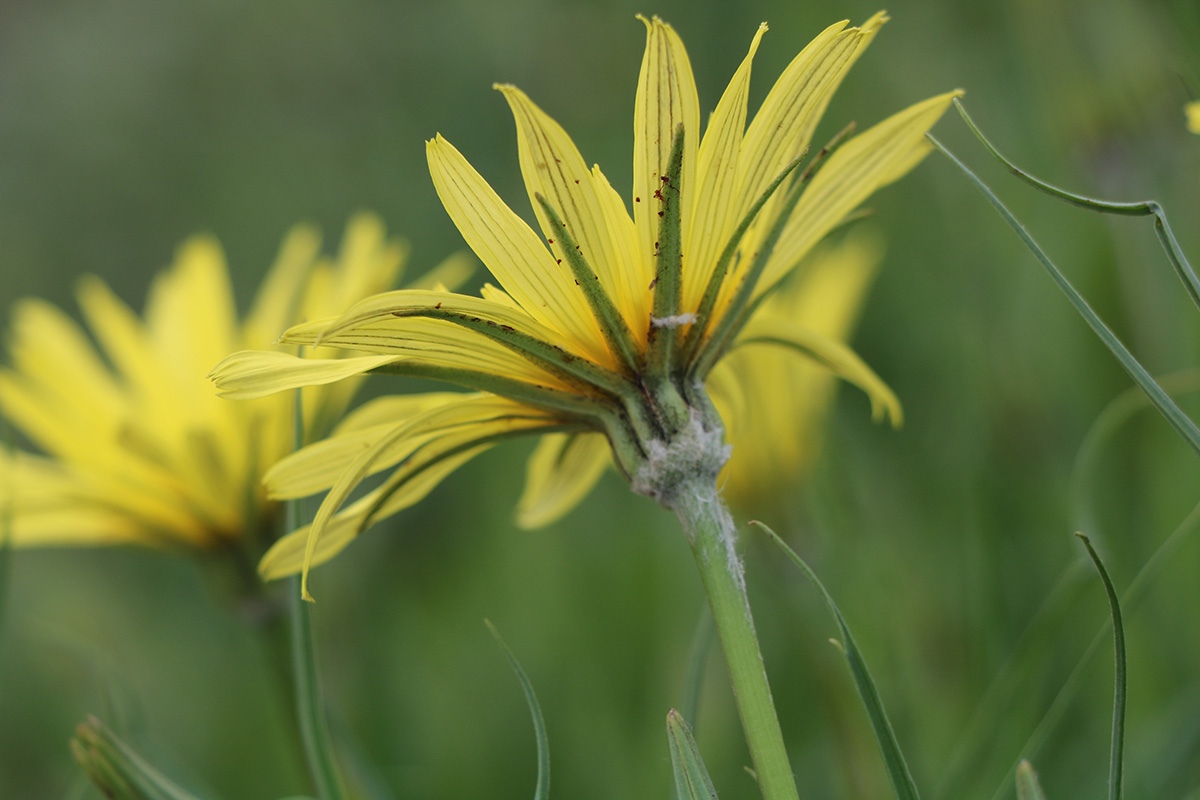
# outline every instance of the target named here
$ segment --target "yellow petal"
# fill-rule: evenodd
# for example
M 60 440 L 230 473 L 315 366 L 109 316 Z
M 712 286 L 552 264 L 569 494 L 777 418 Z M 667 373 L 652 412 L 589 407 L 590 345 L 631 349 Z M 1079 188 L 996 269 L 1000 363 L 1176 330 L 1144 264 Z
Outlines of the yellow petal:
M 784 71 L 769 92 L 746 133 L 739 165 L 742 210 L 747 210 L 778 174 L 809 145 L 813 133 L 834 93 L 849 70 L 888 17 L 881 11 L 859 28 L 846 28 L 846 20 L 829 26 L 802 50 Z M 770 217 L 770 208 L 764 208 L 764 217 Z M 781 202 L 779 194 L 771 202 Z
M 635 102 L 634 143 L 633 209 L 644 258 L 653 259 L 659 234 L 660 195 L 663 185 L 662 178 L 667 170 L 676 129 L 682 123 L 684 130 L 684 143 L 681 184 L 678 188 L 682 210 L 691 210 L 691 193 L 696 191 L 694 183 L 700 127 L 699 101 L 691 67 L 682 42 L 672 27 L 656 17 L 649 19 L 639 17 L 647 27 L 647 37 Z
M 525 488 L 517 507 L 517 524 L 524 528 L 535 528 L 547 525 L 557 520 L 576 506 L 593 488 L 611 461 L 610 447 L 604 435 L 597 433 L 554 433 L 543 436 L 528 462 Z
M 328 437 L 305 447 L 280 460 L 267 471 L 263 478 L 271 497 L 282 499 L 304 497 L 329 488 L 365 452 L 399 428 L 436 407 L 453 403 L 460 404 L 470 396 L 459 393 L 444 392 L 381 399 L 391 402 L 373 404 L 351 417 Z M 414 434 L 379 454 L 371 469 L 371 474 L 390 468 L 426 442 L 429 434 Z M 504 405 L 504 413 L 511 410 L 511 405 Z
M 623 313 L 630 309 L 628 276 L 635 268 L 636 251 L 627 240 L 633 226 L 622 226 L 617 218 L 617 230 L 609 231 L 609 217 L 600 194 L 608 187 L 606 180 L 598 183 L 566 132 L 517 88 L 507 85 L 497 85 L 509 104 L 517 124 L 521 169 L 534 211 L 548 242 L 554 238 L 553 226 L 537 199 L 539 193 L 560 216 L 583 257 L 593 269 L 605 291 Z M 563 243 L 555 241 L 549 246 L 556 258 L 564 260 Z M 645 326 L 645 320 L 625 318 L 630 327 Z M 622 206 L 622 216 L 629 219 Z
M 300 314 L 300 319 L 309 320 L 342 313 L 351 304 L 368 295 L 387 290 L 393 286 L 408 255 L 408 244 L 397 238 L 388 238 L 381 220 L 373 214 L 360 212 L 348 220 L 336 260 L 325 267 L 330 277 L 327 285 L 314 284 L 306 294 Z
M 555 418 L 539 414 L 525 405 L 491 395 L 464 395 L 461 402 L 444 404 L 392 428 L 359 453 L 337 478 L 317 511 L 308 538 L 303 565 L 302 593 L 308 600 L 307 577 L 318 542 L 325 528 L 353 490 L 384 461 L 402 462 L 382 488 L 402 487 L 425 470 L 464 451 L 504 436 L 556 426 Z M 279 491 L 287 491 L 286 486 L 276 486 Z
M 439 135 L 427 143 L 427 154 L 432 178 L 439 197 L 463 237 L 504 289 L 527 312 L 541 323 L 558 332 L 570 342 L 571 349 L 587 353 L 596 362 L 612 366 L 613 362 L 597 323 L 566 265 L 559 264 L 533 230 L 513 212 L 455 148 Z
M 653 297 L 651 285 L 655 275 L 655 265 L 652 253 L 644 252 L 640 236 L 624 202 L 598 166 L 594 165 L 591 171 L 591 179 L 610 234 L 616 263 L 621 265 L 614 276 L 615 290 L 614 301 L 626 320 L 637 346 L 644 350 L 648 335 Z
M 698 185 L 692 212 L 683 216 L 685 261 L 682 309 L 696 309 L 716 261 L 744 211 L 739 202 L 738 165 L 747 111 L 748 92 L 753 58 L 767 27 L 765 23 L 760 25 L 752 40 L 749 51 L 728 85 L 709 121 L 699 148 Z
M 878 189 L 900 178 L 914 167 L 932 148 L 924 135 L 938 120 L 960 91 L 954 91 L 922 101 L 892 116 L 842 145 L 816 174 L 802 195 L 766 267 L 758 288 L 759 294 L 768 290 L 835 226 Z
M 1200 134 L 1200 101 L 1194 101 L 1187 104 L 1184 109 L 1187 122 L 1187 127 L 1189 131 L 1195 134 Z
M 345 549 L 372 520 L 389 516 L 420 501 L 448 475 L 469 460 L 489 447 L 481 446 L 448 458 L 426 469 L 379 505 L 382 491 L 377 489 L 342 510 L 329 521 L 313 549 L 309 567 L 316 567 L 328 561 Z M 299 573 L 303 570 L 311 526 L 304 526 L 282 537 L 266 553 L 259 565 L 259 572 L 264 580 L 273 580 Z
M 369 371 L 395 361 L 395 356 L 367 356 L 338 359 L 305 359 L 286 353 L 274 351 L 240 351 L 224 358 L 212 371 L 210 376 L 222 397 L 233 399 L 251 399 L 302 386 L 326 384 Z

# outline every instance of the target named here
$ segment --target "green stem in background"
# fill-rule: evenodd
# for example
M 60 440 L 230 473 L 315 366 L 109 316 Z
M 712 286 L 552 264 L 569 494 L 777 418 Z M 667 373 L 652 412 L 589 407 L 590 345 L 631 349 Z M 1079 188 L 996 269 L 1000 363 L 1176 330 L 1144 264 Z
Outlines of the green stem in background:
M 319 684 L 309 604 L 302 599 L 301 578 L 296 576 L 291 579 L 288 592 L 291 627 L 291 655 L 297 716 L 307 765 L 318 797 L 322 800 L 342 800 L 346 795 L 334 754 Z M 300 500 L 291 500 L 286 503 L 286 531 L 296 530 L 300 525 Z M 294 409 L 296 449 L 303 444 L 303 418 L 300 393 L 297 389 Z
M 715 483 L 710 479 L 699 478 L 679 486 L 668 504 L 677 515 L 691 544 L 726 663 L 760 789 L 765 800 L 798 800 L 798 794 L 771 694 L 745 588 L 741 561 L 735 550 L 736 529 L 732 517 L 719 496 Z

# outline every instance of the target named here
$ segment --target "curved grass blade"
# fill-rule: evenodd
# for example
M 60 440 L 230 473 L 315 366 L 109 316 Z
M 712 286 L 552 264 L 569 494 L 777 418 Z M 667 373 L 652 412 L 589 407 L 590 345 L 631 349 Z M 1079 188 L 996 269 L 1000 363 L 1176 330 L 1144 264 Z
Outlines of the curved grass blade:
M 536 695 L 532 685 L 516 658 L 491 621 L 484 619 L 485 624 L 504 653 L 523 690 L 532 717 L 535 734 L 537 751 L 537 778 L 535 787 L 534 800 L 547 800 L 550 782 L 550 763 L 548 738 L 544 721 Z
M 1125 639 L 1119 598 L 1101 559 L 1086 536 L 1079 532 L 1075 532 L 1086 548 L 1102 580 L 1108 599 L 1112 618 L 1114 649 L 1114 703 L 1111 744 L 1110 749 L 1109 800 L 1120 800 L 1122 795 L 1123 767 L 1124 728 L 1127 694 L 1127 675 Z
M 717 794 L 706 769 L 691 730 L 684 719 L 676 710 L 672 709 L 667 716 L 667 733 L 678 800 L 717 800 Z
M 932 135 L 926 134 L 929 141 L 949 159 L 980 190 L 1040 263 L 1067 298 L 1160 412 L 1193 449 L 1200 455 L 1200 429 L 1178 406 L 1112 332 L 1041 248 L 1025 228 L 982 180 Z
M 97 788 L 107 797 L 117 800 L 199 800 L 196 796 L 178 786 L 155 768 L 138 753 L 110 730 L 98 718 L 90 717 L 77 727 L 70 743 L 73 756 Z
M 291 627 L 291 654 L 297 716 L 307 764 L 314 787 L 320 800 L 341 800 L 346 795 L 334 753 L 317 672 L 315 648 L 309 605 L 302 597 L 302 580 L 299 576 L 293 578 L 288 592 Z M 295 448 L 299 449 L 303 444 L 304 437 L 301 392 L 296 390 L 294 403 Z M 295 499 L 287 501 L 285 511 L 287 530 L 293 530 L 300 526 L 300 500 Z
M 1072 193 L 1047 183 L 1027 173 L 1008 159 L 987 139 L 968 114 L 960 101 L 955 98 L 954 103 L 963 120 L 988 151 L 1014 175 L 1030 185 L 1052 196 L 1088 210 L 1124 216 L 1153 216 L 1155 220 L 1155 232 L 1169 260 L 1193 302 L 1200 309 L 1200 281 L 1181 249 L 1167 221 L 1165 209 L 1155 200 L 1128 202 L 1111 202 Z
M 839 646 L 847 661 L 861 699 L 866 710 L 882 754 L 896 797 L 900 800 L 919 800 L 919 793 L 906 763 L 877 689 L 846 622 L 832 597 L 811 568 L 770 528 L 759 521 L 750 523 L 763 529 L 771 538 L 820 591 L 838 627 L 842 639 Z
M 1017 765 L 1016 776 L 1016 783 L 1018 800 L 1046 800 L 1036 773 L 1029 761 L 1023 760 Z
M 1103 625 L 1095 635 L 1077 664 L 1059 690 L 1040 722 L 1021 748 L 1020 752 L 1033 754 L 1039 751 L 1054 727 L 1062 718 L 1079 685 L 1086 668 L 1101 648 L 1110 622 Z M 1200 503 L 1198 503 L 1163 542 L 1142 567 L 1126 589 L 1121 601 L 1125 609 L 1133 608 L 1143 596 L 1151 580 L 1179 549 L 1191 534 L 1200 528 Z M 1000 800 L 1006 793 L 1014 774 L 1011 770 L 992 796 L 992 800 Z

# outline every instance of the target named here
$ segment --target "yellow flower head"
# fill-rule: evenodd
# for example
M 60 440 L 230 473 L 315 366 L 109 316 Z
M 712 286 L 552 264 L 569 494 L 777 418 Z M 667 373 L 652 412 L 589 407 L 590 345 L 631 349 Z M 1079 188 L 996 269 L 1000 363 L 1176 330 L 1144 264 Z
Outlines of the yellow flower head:
M 392 285 L 407 254 L 404 244 L 387 238 L 377 218 L 361 214 L 349 223 L 337 258 L 322 257 L 317 232 L 302 225 L 289 232 L 247 318 L 239 324 L 223 252 L 215 239 L 197 236 L 180 246 L 173 264 L 157 276 L 148 292 L 144 317 L 140 318 L 96 276 L 82 279 L 77 298 L 100 351 L 73 320 L 55 307 L 38 299 L 19 300 L 13 311 L 10 369 L 0 370 L 0 408 L 16 430 L 46 454 L 0 451 L 0 508 L 6 509 L 14 545 L 178 544 L 208 549 L 246 536 L 271 535 L 270 503 L 260 485 L 263 471 L 293 448 L 292 398 L 282 395 L 240 405 L 217 398 L 205 376 L 219 358 L 238 347 L 269 347 L 287 324 L 328 314 Z M 306 423 L 310 429 L 343 413 L 355 385 L 344 383 L 306 390 Z
M 435 189 L 457 228 L 500 285 L 486 285 L 480 298 L 444 292 L 399 291 L 367 299 L 336 318 L 293 327 L 283 341 L 339 347 L 370 354 L 338 361 L 339 367 L 439 378 L 476 391 L 415 398 L 384 398 L 349 416 L 330 438 L 279 462 L 266 476 L 275 497 L 297 497 L 330 490 L 310 529 L 298 530 L 275 545 L 259 567 L 267 578 L 304 570 L 333 556 L 369 524 L 420 499 L 448 472 L 491 445 L 516 435 L 541 434 L 519 510 L 521 524 L 540 525 L 562 514 L 588 492 L 607 463 L 614 463 L 638 490 L 671 505 L 672 481 L 690 466 L 716 475 L 725 459 L 722 429 L 703 386 L 714 365 L 746 336 L 754 336 L 755 313 L 797 262 L 876 190 L 908 173 L 930 149 L 924 137 L 957 92 L 924 100 L 805 162 L 813 131 L 839 83 L 887 18 L 879 13 L 860 28 L 838 23 L 825 30 L 789 64 L 747 126 L 747 100 L 752 58 L 767 27 L 761 26 L 700 137 L 700 106 L 687 54 L 674 29 L 658 19 L 646 20 L 647 42 L 636 96 L 632 203 L 623 202 L 598 167 L 589 167 L 564 130 L 514 86 L 498 86 L 516 119 L 521 169 L 541 235 L 507 206 L 461 154 L 440 135 L 426 144 Z M 215 379 L 226 396 L 249 398 L 338 378 L 323 361 L 260 353 L 236 353 L 215 369 Z M 757 338 L 812 356 L 870 390 L 881 409 L 895 403 L 876 377 L 843 346 L 804 328 L 804 320 L 786 319 Z M 392 473 L 378 488 L 342 509 L 342 503 L 366 476 L 386 470 Z

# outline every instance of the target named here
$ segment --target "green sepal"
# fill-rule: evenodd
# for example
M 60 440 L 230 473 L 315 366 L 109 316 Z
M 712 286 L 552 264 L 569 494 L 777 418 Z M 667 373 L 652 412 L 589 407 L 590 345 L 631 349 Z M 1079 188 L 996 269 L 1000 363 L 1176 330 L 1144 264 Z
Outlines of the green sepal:
M 689 367 L 689 379 L 702 382 L 744 325 L 747 315 L 743 313 L 752 302 L 756 286 L 803 192 L 805 185 L 802 181 L 796 181 L 789 189 L 780 211 L 724 313 L 716 322 L 711 334 L 701 345 L 693 362 Z
M 659 200 L 659 225 L 655 269 L 652 315 L 649 321 L 645 374 L 649 385 L 659 382 L 672 373 L 682 323 L 679 319 L 681 298 L 682 274 L 682 197 L 681 192 L 684 129 L 682 123 L 674 130 L 672 147 L 666 174 L 661 176 L 661 185 L 654 194 Z
M 539 193 L 534 196 L 545 213 L 559 243 L 561 251 L 574 276 L 576 283 L 580 287 L 610 349 L 630 375 L 636 374 L 639 360 L 637 349 L 627 323 L 600 282 L 599 277 L 589 264 L 554 207 Z
M 714 307 L 734 256 L 737 252 L 742 239 L 764 206 L 786 179 L 803 161 L 807 153 L 806 149 L 800 155 L 786 166 L 774 180 L 770 183 L 745 215 L 731 236 L 716 263 L 710 276 L 696 313 L 696 320 L 689 329 L 682 348 L 684 364 L 691 364 L 703 335 L 708 329 Z
M 515 329 L 508 325 L 473 314 L 442 308 L 425 308 L 391 312 L 393 317 L 416 317 L 445 320 L 480 334 L 517 353 L 540 367 L 574 382 L 581 382 L 591 388 L 615 394 L 625 391 L 630 383 L 618 375 L 600 367 L 584 357 L 575 355 L 556 345 Z
M 771 528 L 760 522 L 751 522 L 766 532 L 796 566 L 800 568 L 821 594 L 839 630 L 841 638 L 839 649 L 845 657 L 882 754 L 895 795 L 900 800 L 919 800 L 919 794 L 906 762 L 874 681 L 844 618 L 832 597 L 808 564 L 785 543 Z
M 473 390 L 488 392 L 553 413 L 580 420 L 589 421 L 597 428 L 601 428 L 604 416 L 615 411 L 615 405 L 599 397 L 590 397 L 558 389 L 478 371 L 403 361 L 397 361 L 372 370 L 373 373 L 432 379 L 449 383 Z
M 547 800 L 550 782 L 550 763 L 548 737 L 545 724 L 533 686 L 521 667 L 517 659 L 500 635 L 495 627 L 489 620 L 485 620 L 485 624 L 504 653 L 523 691 L 532 719 L 535 734 L 537 753 L 537 777 L 535 787 L 534 800 Z
M 717 794 L 704 764 L 691 731 L 684 718 L 673 708 L 667 715 L 667 732 L 676 789 L 677 800 L 716 800 Z

